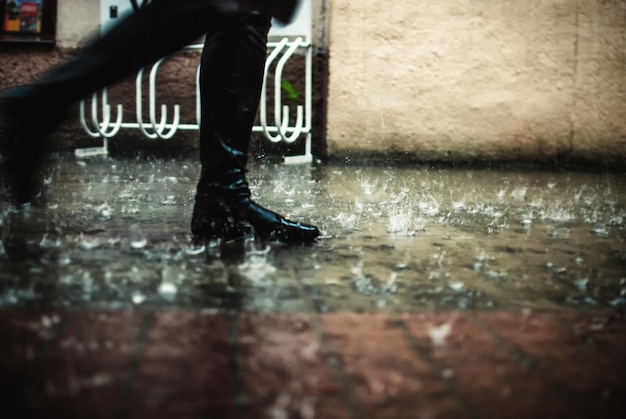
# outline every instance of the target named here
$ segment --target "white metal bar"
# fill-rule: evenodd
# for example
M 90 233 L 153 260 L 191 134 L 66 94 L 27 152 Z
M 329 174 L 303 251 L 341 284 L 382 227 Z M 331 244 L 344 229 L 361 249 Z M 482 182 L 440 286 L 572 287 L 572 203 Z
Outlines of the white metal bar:
M 287 62 L 299 47 L 300 45 L 301 38 L 297 38 L 292 44 L 279 61 L 276 67 L 274 86 L 275 94 L 274 102 L 275 114 L 275 119 L 276 125 L 279 129 L 280 136 L 282 140 L 288 143 L 293 143 L 300 135 L 302 131 L 303 117 L 303 107 L 298 105 L 296 113 L 296 131 L 290 136 L 286 136 L 286 128 L 288 127 L 289 119 L 289 110 L 288 106 L 282 106 L 283 114 L 282 121 L 280 114 L 282 102 L 282 76 L 284 68 Z
M 269 55 L 266 61 L 259 113 L 260 125 L 253 127 L 253 132 L 262 134 L 270 141 L 292 143 L 304 138 L 304 155 L 284 158 L 286 163 L 312 162 L 311 143 L 312 109 L 312 46 L 309 40 L 300 37 L 284 36 L 281 40 L 268 42 Z M 174 104 L 172 121 L 167 122 L 168 106 L 162 103 L 160 113 L 157 117 L 157 77 L 163 58 L 152 66 L 148 83 L 148 104 L 149 122 L 143 119 L 143 68 L 138 73 L 136 79 L 136 104 L 135 121 L 123 121 L 123 106 L 118 104 L 116 109 L 118 114 L 114 122 L 112 121 L 111 106 L 108 102 L 108 93 L 106 89 L 101 90 L 102 99 L 100 104 L 96 93 L 91 97 L 91 124 L 88 123 L 86 115 L 86 99 L 80 102 L 80 123 L 89 137 L 103 139 L 103 147 L 80 149 L 76 150 L 76 155 L 81 156 L 107 154 L 108 150 L 108 139 L 118 134 L 121 129 L 137 129 L 148 139 L 172 139 L 179 130 L 199 130 L 201 115 L 200 92 L 200 65 L 195 75 L 196 93 L 196 108 L 195 123 L 181 123 L 180 112 L 180 104 Z M 295 125 L 290 125 L 290 114 L 288 106 L 283 105 L 282 92 L 282 79 L 285 66 L 298 50 L 305 50 L 305 82 L 304 105 L 297 105 Z M 267 87 L 268 79 L 273 73 L 274 79 L 274 124 L 269 124 L 267 112 Z M 203 45 L 192 45 L 187 49 L 201 49 Z M 99 121 L 99 106 L 103 120 Z M 273 71 L 272 66 L 278 60 Z
M 161 59 L 154 64 L 150 74 L 149 85 L 149 101 L 150 121 L 157 135 L 163 139 L 170 139 L 176 134 L 177 128 L 180 122 L 180 105 L 174 105 L 174 119 L 168 132 L 165 132 L 167 117 L 167 106 L 163 104 L 161 107 L 161 120 L 159 124 L 156 123 L 156 76 L 159 68 L 164 59 Z
M 280 135 L 272 135 L 267 122 L 267 82 L 270 72 L 270 68 L 273 62 L 287 45 L 288 41 L 287 38 L 283 38 L 272 50 L 266 60 L 265 66 L 264 77 L 262 87 L 260 106 L 260 121 L 265 137 L 272 142 L 276 143 L 280 141 L 281 139 Z
M 137 127 L 143 134 L 145 136 L 150 139 L 155 139 L 159 136 L 155 133 L 148 132 L 145 125 L 143 121 L 143 99 L 142 84 L 144 68 L 138 72 L 136 79 L 136 113 Z

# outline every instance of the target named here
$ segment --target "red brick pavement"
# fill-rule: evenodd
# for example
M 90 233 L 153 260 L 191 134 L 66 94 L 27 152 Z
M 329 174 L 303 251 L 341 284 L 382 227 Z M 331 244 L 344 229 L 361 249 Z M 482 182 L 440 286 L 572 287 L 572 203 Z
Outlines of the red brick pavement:
M 85 311 L 35 313 L 16 310 L 0 310 L 0 386 L 2 418 L 331 418 L 614 418 L 626 417 L 626 320 L 616 312 L 463 312 L 407 314 L 393 317 L 385 314 L 215 314 L 190 311 L 101 312 Z

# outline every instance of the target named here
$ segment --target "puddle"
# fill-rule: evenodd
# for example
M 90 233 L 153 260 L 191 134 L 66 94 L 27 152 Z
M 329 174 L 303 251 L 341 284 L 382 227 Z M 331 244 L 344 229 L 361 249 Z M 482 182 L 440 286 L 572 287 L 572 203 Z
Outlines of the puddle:
M 248 175 L 254 197 L 262 204 L 289 217 L 315 223 L 323 230 L 323 237 L 311 246 L 289 247 L 248 242 L 244 255 L 206 259 L 210 249 L 192 248 L 188 231 L 198 170 L 195 159 L 166 160 L 109 158 L 80 161 L 65 155 L 54 161 L 45 207 L 16 210 L 0 203 L 0 306 L 55 307 L 94 306 L 104 308 L 195 307 L 209 310 L 402 312 L 423 310 L 519 308 L 540 309 L 626 307 L 626 182 L 623 175 L 615 174 L 539 171 L 366 167 L 352 165 L 292 166 L 255 164 Z

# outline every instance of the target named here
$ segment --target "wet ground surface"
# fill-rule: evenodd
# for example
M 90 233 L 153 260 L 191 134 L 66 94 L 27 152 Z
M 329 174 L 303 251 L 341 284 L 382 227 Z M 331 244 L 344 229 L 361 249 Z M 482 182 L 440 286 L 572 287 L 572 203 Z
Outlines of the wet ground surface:
M 121 308 L 142 305 L 266 311 L 368 311 L 401 312 L 426 309 L 563 308 L 605 308 L 626 306 L 626 176 L 615 174 L 542 171 L 520 171 L 342 166 L 253 166 L 249 176 L 253 193 L 260 203 L 292 218 L 318 224 L 324 236 L 312 246 L 287 247 L 248 242 L 244 254 L 210 258 L 211 250 L 191 247 L 189 225 L 198 170 L 195 160 L 120 159 L 76 160 L 55 160 L 43 207 L 14 212 L 4 204 L 1 214 L 0 306 Z
M 253 194 L 260 203 L 291 218 L 318 224 L 324 235 L 311 246 L 285 246 L 247 241 L 241 252 L 229 253 L 192 246 L 188 231 L 198 170 L 196 159 L 117 158 L 82 160 L 62 155 L 53 160 L 43 207 L 15 209 L 0 203 L 0 340 L 0 392 L 18 417 L 266 417 L 270 418 L 623 417 L 626 404 L 626 320 L 626 176 L 618 173 L 470 169 L 343 164 L 312 166 L 253 164 L 249 176 Z

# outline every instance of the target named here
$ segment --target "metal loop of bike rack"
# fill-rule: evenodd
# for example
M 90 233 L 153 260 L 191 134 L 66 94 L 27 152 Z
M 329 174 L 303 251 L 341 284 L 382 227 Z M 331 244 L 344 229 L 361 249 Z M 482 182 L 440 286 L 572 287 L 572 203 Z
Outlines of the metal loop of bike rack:
M 259 125 L 253 127 L 253 132 L 262 133 L 266 139 L 274 143 L 283 142 L 290 144 L 304 138 L 304 153 L 300 155 L 285 157 L 285 163 L 302 163 L 312 161 L 311 145 L 312 80 L 312 44 L 303 37 L 286 36 L 267 43 L 269 54 L 266 62 L 259 111 Z M 136 103 L 135 122 L 123 122 L 123 105 L 117 104 L 117 116 L 114 122 L 111 117 L 111 106 L 108 102 L 108 94 L 106 88 L 101 91 L 102 99 L 98 104 L 98 94 L 94 93 L 91 98 L 91 118 L 87 117 L 86 104 L 87 98 L 80 103 L 80 122 L 89 137 L 103 139 L 102 147 L 76 149 L 76 156 L 81 157 L 108 154 L 108 139 L 113 138 L 123 129 L 137 129 L 147 138 L 153 140 L 161 139 L 166 140 L 173 138 L 179 130 L 199 130 L 200 114 L 199 69 L 196 73 L 196 120 L 192 123 L 182 123 L 180 116 L 180 104 L 174 104 L 172 121 L 168 122 L 168 105 L 161 104 L 160 117 L 157 117 L 157 75 L 164 58 L 152 65 L 148 81 L 148 121 L 144 121 L 143 96 L 142 84 L 145 68 L 139 71 L 136 78 Z M 305 54 L 305 82 L 304 105 L 297 105 L 295 121 L 290 126 L 290 107 L 283 104 L 282 80 L 285 67 L 288 62 L 299 50 Z M 273 101 L 274 101 L 273 123 L 270 123 L 267 106 L 268 98 L 268 77 L 273 74 L 274 83 Z M 188 49 L 201 49 L 203 45 L 190 45 Z

